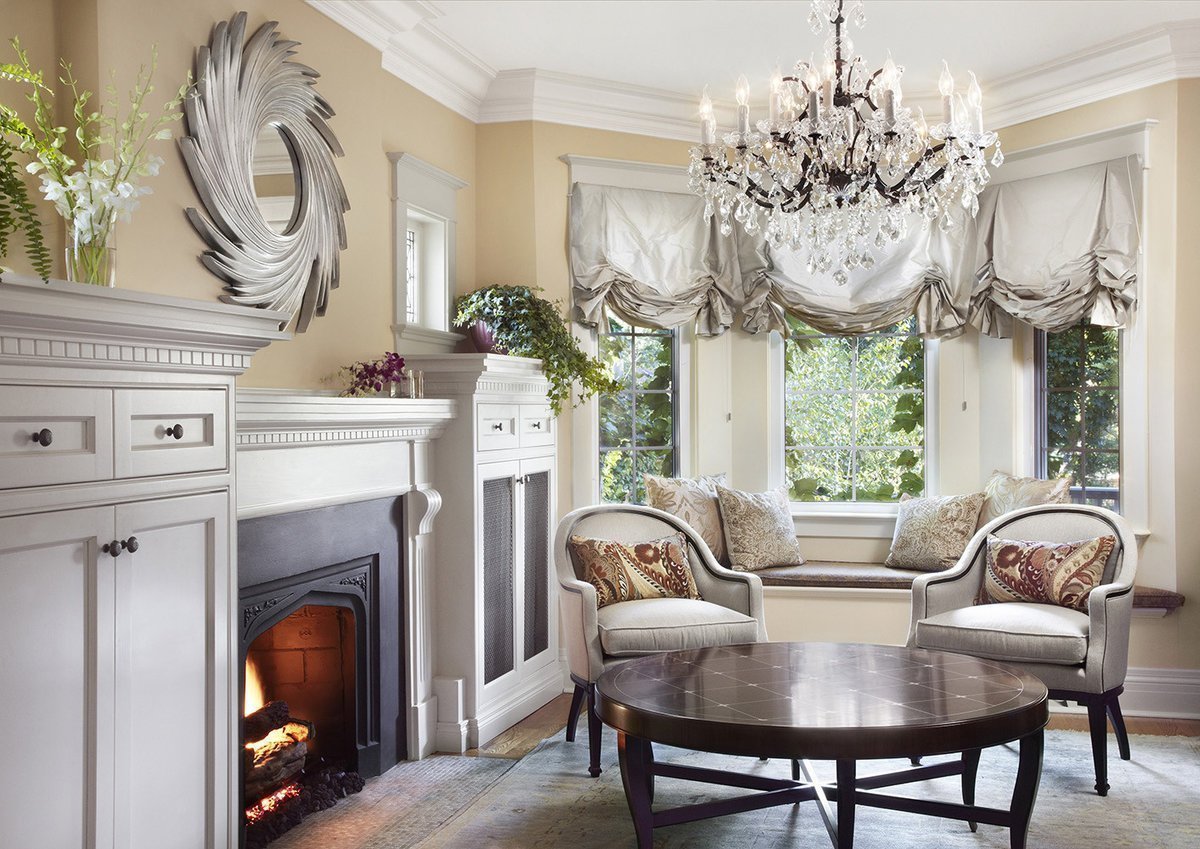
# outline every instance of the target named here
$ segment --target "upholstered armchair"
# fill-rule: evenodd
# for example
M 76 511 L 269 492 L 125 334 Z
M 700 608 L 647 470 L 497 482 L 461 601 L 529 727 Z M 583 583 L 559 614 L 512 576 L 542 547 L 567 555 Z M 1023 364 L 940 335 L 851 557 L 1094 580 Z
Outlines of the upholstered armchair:
M 601 722 L 596 711 L 595 683 L 605 668 L 633 657 L 665 651 L 747 643 L 766 640 L 761 583 L 757 576 L 728 569 L 719 565 L 700 536 L 687 524 L 669 513 L 643 506 L 627 504 L 612 504 L 580 508 L 566 515 L 559 524 L 555 541 L 555 562 L 560 585 L 559 597 L 571 678 L 575 685 L 565 738 L 573 742 L 580 709 L 586 698 L 590 749 L 590 775 L 599 776 Z M 597 607 L 597 592 L 573 557 L 567 543 L 573 535 L 617 541 L 629 544 L 659 539 L 682 531 L 688 542 L 687 556 L 702 599 L 641 599 Z
M 1118 700 L 1126 676 L 1134 577 L 1137 566 L 1136 539 L 1124 518 L 1106 509 L 1084 505 L 1051 504 L 1020 509 L 997 518 L 977 531 L 959 562 L 949 571 L 920 576 L 914 581 L 908 646 L 962 653 L 998 660 L 1020 667 L 1044 681 L 1053 699 L 1074 701 L 1087 707 L 1098 795 L 1107 796 L 1107 719 L 1111 719 L 1122 759 L 1130 759 L 1128 739 Z M 1061 543 L 1113 535 L 1117 540 L 1099 583 L 1087 598 L 1087 613 L 1055 605 L 1014 602 L 974 605 L 986 570 L 986 542 L 989 534 L 1007 539 Z

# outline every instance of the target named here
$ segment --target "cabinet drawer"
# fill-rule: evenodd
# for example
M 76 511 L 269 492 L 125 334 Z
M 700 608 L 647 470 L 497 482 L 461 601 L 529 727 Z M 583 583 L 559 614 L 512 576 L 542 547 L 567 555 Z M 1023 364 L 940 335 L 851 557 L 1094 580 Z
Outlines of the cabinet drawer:
M 115 390 L 114 405 L 115 429 L 115 472 L 117 477 L 134 477 L 217 470 L 227 468 L 226 412 L 227 398 L 224 390 L 152 389 Z
M 114 472 L 112 437 L 112 391 L 107 389 L 64 387 L 0 386 L 0 488 L 12 488 L 110 479 Z
M 479 404 L 477 408 L 477 448 L 481 451 L 520 447 L 520 438 L 518 433 L 519 411 L 518 405 Z
M 525 447 L 551 445 L 554 441 L 554 419 L 548 406 L 542 405 L 521 405 L 519 423 L 520 445 Z

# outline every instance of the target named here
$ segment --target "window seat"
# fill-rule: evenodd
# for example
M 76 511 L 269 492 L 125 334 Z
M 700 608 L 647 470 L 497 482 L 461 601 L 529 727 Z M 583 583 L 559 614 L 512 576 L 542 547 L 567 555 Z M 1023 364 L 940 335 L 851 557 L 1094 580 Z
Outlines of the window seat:
M 755 572 L 761 579 L 764 587 L 818 587 L 823 588 L 910 589 L 914 579 L 925 572 L 889 568 L 881 564 L 842 562 L 823 562 L 809 561 L 802 565 L 769 567 Z M 1133 606 L 1137 609 L 1159 610 L 1168 613 L 1182 606 L 1186 597 L 1178 592 L 1135 585 Z

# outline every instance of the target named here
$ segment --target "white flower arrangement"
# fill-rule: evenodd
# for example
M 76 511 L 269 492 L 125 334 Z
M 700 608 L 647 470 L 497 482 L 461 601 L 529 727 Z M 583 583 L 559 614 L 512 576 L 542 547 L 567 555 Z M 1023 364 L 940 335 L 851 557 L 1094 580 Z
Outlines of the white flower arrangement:
M 115 83 L 107 85 L 105 102 L 95 111 L 87 110 L 93 93 L 80 89 L 68 63 L 62 62 L 62 83 L 71 93 L 75 128 L 72 135 L 79 154 L 78 161 L 66 152 L 67 128 L 53 122 L 52 90 L 42 82 L 41 74 L 28 66 L 27 58 L 14 39 L 20 65 L 8 67 L 19 72 L 8 78 L 32 84 L 29 100 L 34 106 L 33 128 L 22 125 L 16 134 L 20 149 L 34 158 L 25 168 L 41 180 L 40 192 L 68 224 L 68 277 L 84 282 L 107 284 L 111 282 L 111 240 L 116 221 L 127 222 L 151 190 L 140 181 L 158 174 L 165 160 L 147 150 L 150 142 L 172 139 L 171 124 L 183 116 L 178 107 L 191 88 L 191 76 L 152 121 L 146 106 L 147 97 L 155 90 L 152 81 L 158 60 L 154 51 L 149 69 L 142 67 L 129 94 L 129 108 L 122 118 Z

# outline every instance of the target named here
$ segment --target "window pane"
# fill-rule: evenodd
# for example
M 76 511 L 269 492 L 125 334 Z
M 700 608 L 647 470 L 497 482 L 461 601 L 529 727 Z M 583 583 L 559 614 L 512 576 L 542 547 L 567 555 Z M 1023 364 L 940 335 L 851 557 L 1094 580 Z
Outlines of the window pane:
M 1073 487 L 1082 485 L 1081 457 L 1079 453 L 1051 450 L 1048 455 L 1046 465 L 1048 478 L 1054 478 L 1069 477 Z
M 1117 390 L 1088 390 L 1085 397 L 1085 425 L 1088 444 L 1090 448 L 1115 450 L 1119 448 L 1119 398 Z
M 1081 434 L 1080 427 L 1080 401 L 1078 393 L 1070 391 L 1048 392 L 1046 403 L 1047 430 L 1048 446 L 1051 450 L 1075 449 L 1079 447 Z
M 1088 325 L 1085 331 L 1086 345 L 1086 380 L 1089 386 L 1117 386 L 1119 379 L 1119 335 L 1116 329 Z
M 785 446 L 850 446 L 852 437 L 853 396 L 849 394 L 822 394 L 804 393 L 788 397 L 786 404 Z
M 1096 487 L 1111 488 L 1119 488 L 1119 456 L 1117 452 L 1093 451 L 1086 455 L 1083 484 L 1088 488 Z
M 1047 388 L 1073 387 L 1079 385 L 1083 364 L 1081 359 L 1080 328 L 1074 328 L 1060 333 L 1046 334 L 1046 366 Z
M 848 501 L 852 499 L 851 476 L 851 452 L 847 450 L 842 451 L 822 450 L 787 450 L 785 454 L 785 471 L 791 499 L 795 501 Z
M 904 492 L 918 495 L 924 493 L 924 343 L 913 332 L 916 324 L 907 322 L 882 333 L 851 337 L 825 337 L 795 322 L 785 350 L 785 468 L 794 501 L 893 501 Z
M 601 355 L 625 390 L 601 397 L 598 402 L 599 420 L 601 496 L 604 501 L 643 501 L 642 473 L 669 476 L 675 474 L 676 385 L 675 364 L 675 341 L 673 331 L 653 330 L 630 326 L 610 315 L 608 319 L 609 333 L 601 334 L 598 345 Z

